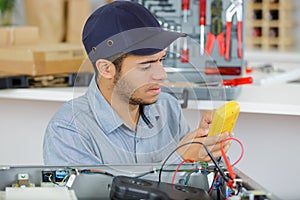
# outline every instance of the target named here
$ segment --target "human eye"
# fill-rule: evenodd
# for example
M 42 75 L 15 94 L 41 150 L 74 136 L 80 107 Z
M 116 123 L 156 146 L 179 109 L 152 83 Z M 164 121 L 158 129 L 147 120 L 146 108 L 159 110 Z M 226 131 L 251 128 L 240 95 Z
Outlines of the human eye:
M 166 55 L 164 56 L 160 59 L 158 60 L 161 62 L 165 61 L 166 59 Z
M 151 64 L 148 64 L 141 66 L 141 69 L 142 71 L 146 71 L 150 69 L 151 68 Z

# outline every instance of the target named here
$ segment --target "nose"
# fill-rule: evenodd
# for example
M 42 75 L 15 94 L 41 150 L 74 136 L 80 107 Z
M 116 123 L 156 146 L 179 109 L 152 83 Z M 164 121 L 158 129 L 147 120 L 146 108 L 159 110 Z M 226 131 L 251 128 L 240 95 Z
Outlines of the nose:
M 155 66 L 154 69 L 155 69 L 152 76 L 153 79 L 156 80 L 162 81 L 166 79 L 167 78 L 167 74 L 162 64 L 161 63 L 157 64 L 155 62 Z

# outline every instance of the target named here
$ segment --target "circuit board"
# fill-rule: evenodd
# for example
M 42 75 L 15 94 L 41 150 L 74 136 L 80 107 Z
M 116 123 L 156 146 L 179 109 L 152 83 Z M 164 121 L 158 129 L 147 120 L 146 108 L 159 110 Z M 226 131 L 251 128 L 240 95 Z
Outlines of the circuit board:
M 29 195 L 31 199 L 68 199 L 72 200 L 111 199 L 119 196 L 122 200 L 124 194 L 133 195 L 130 199 L 137 195 L 150 194 L 149 198 L 157 196 L 167 199 L 174 194 L 181 192 L 181 197 L 190 197 L 187 199 L 202 199 L 199 197 L 206 197 L 203 199 L 209 199 L 207 193 L 212 200 L 223 199 L 227 196 L 227 199 L 243 200 L 252 199 L 277 200 L 278 198 L 274 196 L 241 172 L 234 168 L 237 175 L 233 188 L 228 188 L 222 177 L 215 175 L 219 174 L 214 165 L 200 162 L 183 164 L 178 171 L 178 164 L 167 165 L 161 172 L 161 185 L 159 184 L 158 177 L 160 173 L 160 165 L 143 164 L 129 165 L 118 165 L 76 166 L 14 166 L 0 167 L 0 200 L 21 199 L 26 199 Z M 195 198 L 191 195 L 195 194 L 202 194 Z M 62 198 L 51 198 L 60 194 Z M 175 175 L 174 184 L 170 181 Z M 63 198 L 68 195 L 70 198 Z M 14 198 L 17 196 L 21 198 Z

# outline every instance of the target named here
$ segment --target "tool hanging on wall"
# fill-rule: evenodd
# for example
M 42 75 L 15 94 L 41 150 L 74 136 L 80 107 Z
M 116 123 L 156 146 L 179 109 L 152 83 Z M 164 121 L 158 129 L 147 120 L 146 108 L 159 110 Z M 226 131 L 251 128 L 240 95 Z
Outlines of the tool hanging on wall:
M 200 20 L 199 18 L 200 32 L 200 54 L 203 55 L 204 55 L 204 33 L 206 21 L 206 0 L 199 0 L 199 14 Z
M 252 84 L 253 82 L 253 78 L 251 77 L 242 77 L 240 78 L 236 78 L 228 80 L 224 79 L 222 82 L 222 85 L 225 86 L 230 86 L 234 87 L 239 85 L 248 84 Z
M 180 61 L 183 63 L 188 63 L 189 61 L 189 52 L 187 39 L 186 36 L 183 40 L 183 47 L 181 51 L 181 56 Z
M 225 44 L 224 43 L 224 34 L 222 24 L 222 11 L 223 13 L 222 4 L 222 0 L 213 0 L 211 4 L 211 32 L 208 32 L 207 36 L 206 51 L 208 55 L 211 55 L 214 45 L 214 41 L 217 40 L 217 42 L 219 50 L 219 54 L 220 56 L 224 56 L 225 49 L 224 48 Z
M 181 59 L 180 59 L 182 63 L 188 63 L 189 61 L 189 51 L 187 42 L 187 38 L 184 38 L 183 47 L 181 51 Z M 188 22 L 188 11 L 190 8 L 190 0 L 182 0 L 182 4 L 183 18 L 183 22 L 186 23 Z
M 183 22 L 186 23 L 187 23 L 188 13 L 189 8 L 190 10 L 190 0 L 182 0 L 182 4 L 183 18 Z
M 170 51 L 169 56 L 171 58 L 173 58 L 175 54 L 176 54 L 175 49 L 174 43 L 171 43 L 169 46 L 169 53 Z M 170 26 L 169 30 L 171 31 L 175 31 L 175 25 L 174 24 L 170 24 Z
M 217 85 L 207 87 L 203 85 L 192 86 L 188 99 L 222 99 L 231 100 L 237 98 L 241 90 L 241 82 L 245 83 L 250 81 L 245 79 L 239 80 L 234 79 L 242 77 L 245 65 L 242 45 L 244 45 L 241 35 L 242 31 L 236 34 L 237 26 L 241 27 L 242 23 L 237 23 L 235 15 L 237 11 L 233 9 L 231 16 L 225 15 L 232 3 L 234 8 L 234 2 L 239 0 L 142 0 L 131 0 L 141 2 L 147 8 L 160 20 L 163 28 L 171 30 L 185 33 L 188 37 L 181 38 L 169 46 L 168 50 L 170 53 L 165 60 L 168 76 L 167 82 L 174 83 L 185 81 L 195 83 L 219 82 Z M 176 86 L 171 88 L 180 100 L 184 97 L 182 87 Z M 238 16 L 238 22 L 241 22 L 243 16 Z M 227 40 L 227 59 L 225 59 L 226 47 Z M 226 28 L 227 22 L 232 22 L 232 31 L 230 23 Z M 239 49 L 239 57 L 237 53 L 236 49 Z M 219 83 L 225 79 L 224 84 Z M 230 30 L 226 37 L 226 31 Z M 243 3 L 241 9 L 245 8 Z M 194 97 L 190 95 L 193 92 Z M 170 90 L 166 89 L 167 93 Z M 172 54 L 173 50 L 175 54 Z
M 238 58 L 242 58 L 242 30 L 243 6 L 242 7 L 243 0 L 231 0 L 231 4 L 229 6 L 226 11 L 226 41 L 225 56 L 225 60 L 229 60 L 230 54 L 230 48 L 231 36 L 231 32 L 233 17 L 236 13 L 237 23 L 237 30 L 238 50 Z

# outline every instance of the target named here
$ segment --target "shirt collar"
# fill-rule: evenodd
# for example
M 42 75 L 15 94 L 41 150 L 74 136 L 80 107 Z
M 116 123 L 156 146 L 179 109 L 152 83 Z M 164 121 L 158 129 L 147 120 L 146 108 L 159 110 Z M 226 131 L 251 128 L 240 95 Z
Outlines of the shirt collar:
M 144 106 L 144 113 L 145 115 L 151 123 L 155 123 L 158 119 L 160 115 L 155 104 L 150 104 L 152 105 L 148 105 Z

